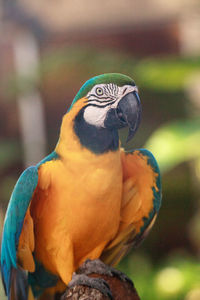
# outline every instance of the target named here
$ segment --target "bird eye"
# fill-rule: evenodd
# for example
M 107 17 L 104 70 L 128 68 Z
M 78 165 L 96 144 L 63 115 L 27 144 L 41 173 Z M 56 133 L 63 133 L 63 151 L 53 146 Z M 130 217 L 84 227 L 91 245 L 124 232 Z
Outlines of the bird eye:
M 96 94 L 100 96 L 103 95 L 103 89 L 99 87 L 97 87 L 96 90 Z

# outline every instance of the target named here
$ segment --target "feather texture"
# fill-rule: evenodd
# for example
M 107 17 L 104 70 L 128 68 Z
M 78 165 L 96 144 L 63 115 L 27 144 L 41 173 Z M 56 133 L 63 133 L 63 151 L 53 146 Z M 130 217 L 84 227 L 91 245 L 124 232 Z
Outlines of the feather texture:
M 109 243 L 102 254 L 101 258 L 105 263 L 113 265 L 117 264 L 126 253 L 134 246 L 138 245 L 144 238 L 150 230 L 154 223 L 158 213 L 161 203 L 161 181 L 159 168 L 155 159 L 150 151 L 143 149 L 136 150 L 131 153 L 127 153 L 121 150 L 121 155 L 123 170 L 123 190 L 121 212 L 121 219 L 118 232 L 114 240 Z

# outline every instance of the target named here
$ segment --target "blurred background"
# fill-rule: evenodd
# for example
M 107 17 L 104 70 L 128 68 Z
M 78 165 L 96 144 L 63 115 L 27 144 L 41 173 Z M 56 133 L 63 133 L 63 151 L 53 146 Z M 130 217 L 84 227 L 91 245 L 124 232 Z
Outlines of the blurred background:
M 107 72 L 119 72 L 131 76 L 138 86 L 143 107 L 143 119 L 139 130 L 132 143 L 125 145 L 124 130 L 120 133 L 123 145 L 126 149 L 145 147 L 152 151 L 159 163 L 161 169 L 163 186 L 163 202 L 159 216 L 151 233 L 142 245 L 121 262 L 119 268 L 128 274 L 133 280 L 142 300 L 200 300 L 200 120 L 200 0 L 103 0 L 99 1 L 89 0 L 80 1 L 76 0 L 0 0 L 0 220 L 1 228 L 9 197 L 17 179 L 24 168 L 38 161 L 53 150 L 58 138 L 62 115 L 66 112 L 77 91 L 84 82 L 92 76 Z M 0 291 L 0 299 L 5 300 L 2 285 Z

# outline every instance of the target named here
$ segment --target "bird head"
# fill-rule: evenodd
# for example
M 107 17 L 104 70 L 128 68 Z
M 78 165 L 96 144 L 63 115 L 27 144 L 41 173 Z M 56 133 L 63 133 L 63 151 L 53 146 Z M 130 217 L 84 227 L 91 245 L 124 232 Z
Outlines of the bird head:
M 74 99 L 68 111 L 64 116 L 61 128 L 59 143 L 59 146 L 64 145 L 74 151 L 75 147 L 79 147 L 80 144 L 94 153 L 98 154 L 119 149 L 119 139 L 118 130 L 125 127 L 129 128 L 127 140 L 128 141 L 133 137 L 140 123 L 141 111 L 141 104 L 138 94 L 138 90 L 134 82 L 130 77 L 121 74 L 109 73 L 90 78 L 81 88 Z
M 94 77 L 88 80 L 81 88 L 74 99 L 70 108 L 71 109 L 75 103 L 84 97 L 85 99 L 85 104 L 81 111 L 82 117 L 86 123 L 99 129 L 117 130 L 121 128 L 128 127 L 129 129 L 127 140 L 128 141 L 133 137 L 139 125 L 141 117 L 141 103 L 138 94 L 138 90 L 133 80 L 129 77 L 122 74 L 114 73 L 109 73 Z

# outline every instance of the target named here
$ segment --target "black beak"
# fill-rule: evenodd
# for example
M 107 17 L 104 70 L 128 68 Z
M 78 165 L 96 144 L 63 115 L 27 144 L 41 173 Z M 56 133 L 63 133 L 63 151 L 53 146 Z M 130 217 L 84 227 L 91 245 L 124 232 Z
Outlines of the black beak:
M 127 142 L 129 142 L 133 137 L 140 123 L 141 115 L 141 104 L 140 99 L 137 92 L 134 91 L 124 96 L 119 102 L 116 111 L 117 117 L 122 125 L 121 128 L 127 126 L 129 127 L 129 131 L 128 135 L 126 143 Z

